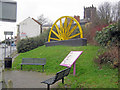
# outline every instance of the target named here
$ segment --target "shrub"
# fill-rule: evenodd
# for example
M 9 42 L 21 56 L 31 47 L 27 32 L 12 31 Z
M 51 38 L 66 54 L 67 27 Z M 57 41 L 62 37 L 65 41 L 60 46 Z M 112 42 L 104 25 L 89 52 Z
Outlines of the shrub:
M 37 43 L 36 43 L 34 38 L 28 38 L 20 40 L 17 44 L 17 49 L 18 53 L 21 53 L 26 52 L 33 49 L 37 47 Z
M 100 25 L 94 25 L 94 24 L 90 22 L 91 23 L 86 23 L 85 26 L 81 26 L 83 27 L 84 37 L 87 38 L 87 42 L 90 44 L 94 45 L 98 45 L 98 44 L 94 39 L 94 38 L 96 35 L 96 31 L 100 31 L 105 27 L 109 25 L 102 25 L 104 24 Z
M 118 31 L 118 27 L 117 24 L 112 24 L 102 29 L 102 31 L 98 31 L 97 30 L 95 39 L 101 46 L 105 47 L 106 46 L 113 46 L 111 45 L 116 44 L 117 46 L 118 42 L 119 40 L 120 42 L 120 31 Z
M 102 45 L 102 50 L 101 48 L 102 54 L 101 52 L 99 53 L 97 58 L 94 60 L 100 65 L 104 64 L 108 63 L 106 64 L 110 63 L 113 67 L 118 67 L 119 62 L 118 61 L 118 53 L 120 38 L 119 34 L 120 36 L 120 31 L 118 31 L 118 29 L 117 22 L 116 24 L 112 24 L 102 29 L 102 31 L 98 31 L 97 30 L 95 39 L 100 45 L 101 47 Z
M 105 51 L 106 50 L 102 50 L 105 48 L 101 49 L 102 52 L 99 51 L 99 53 L 97 57 L 96 57 L 94 61 L 101 67 L 101 66 L 106 64 L 112 66 L 113 68 L 117 68 L 118 66 L 118 62 L 119 64 L 118 59 L 118 48 L 116 47 L 112 47 L 112 48 Z
M 48 35 L 49 30 L 47 30 L 47 31 L 42 33 L 41 35 L 36 37 L 23 39 L 18 42 L 17 45 L 17 49 L 18 53 L 23 53 L 29 51 L 43 45 L 45 45 L 43 44 L 47 41 Z

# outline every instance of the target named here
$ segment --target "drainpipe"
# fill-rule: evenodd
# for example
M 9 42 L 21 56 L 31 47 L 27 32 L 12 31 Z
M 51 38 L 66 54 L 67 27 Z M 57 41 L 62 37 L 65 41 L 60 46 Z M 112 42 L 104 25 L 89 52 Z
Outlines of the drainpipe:
M 40 32 L 42 35 L 42 23 L 41 25 L 40 29 L 41 27 L 41 32 Z

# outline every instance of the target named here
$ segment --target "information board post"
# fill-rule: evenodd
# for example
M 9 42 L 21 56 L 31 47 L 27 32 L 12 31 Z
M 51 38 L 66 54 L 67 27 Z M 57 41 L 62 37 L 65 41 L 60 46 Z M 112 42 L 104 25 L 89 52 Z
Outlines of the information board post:
M 75 75 L 76 71 L 76 63 L 75 65 L 77 58 L 78 60 L 78 58 L 82 53 L 84 51 L 71 51 L 61 63 L 60 65 L 63 66 L 69 67 L 70 68 L 73 64 L 73 75 Z
M 75 75 L 76 69 L 76 63 L 74 61 L 73 68 L 73 75 Z

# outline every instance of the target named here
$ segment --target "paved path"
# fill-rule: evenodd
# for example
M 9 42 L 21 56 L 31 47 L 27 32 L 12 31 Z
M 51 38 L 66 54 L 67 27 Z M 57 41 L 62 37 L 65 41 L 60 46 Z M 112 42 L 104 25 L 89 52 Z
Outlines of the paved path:
M 6 84 L 8 80 L 12 80 L 13 82 L 13 88 L 47 88 L 47 85 L 42 83 L 40 83 L 40 82 L 45 80 L 55 75 L 47 75 L 44 73 L 29 71 L 5 71 L 4 75 Z M 53 88 L 56 88 L 57 87 L 57 83 L 54 84 L 49 87 Z
M 40 82 L 50 78 L 51 77 L 55 75 L 47 75 L 44 73 L 37 72 L 31 71 L 23 71 L 19 70 L 21 71 L 5 71 L 4 73 L 4 77 L 6 84 L 8 84 L 8 80 L 12 80 L 13 84 L 13 88 L 47 88 L 47 85 L 42 83 L 40 83 Z M 61 81 L 60 79 L 59 81 L 49 87 L 52 88 L 57 88 L 57 86 L 58 82 L 62 82 Z M 13 59 L 14 62 L 14 58 L 18 56 L 18 54 L 16 54 Z M 0 87 L 1 89 L 1 85 L 0 83 Z

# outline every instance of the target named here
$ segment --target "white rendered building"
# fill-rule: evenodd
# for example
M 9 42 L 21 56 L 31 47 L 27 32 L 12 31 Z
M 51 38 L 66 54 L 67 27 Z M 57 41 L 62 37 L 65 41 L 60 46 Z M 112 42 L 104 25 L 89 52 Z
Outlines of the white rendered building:
M 38 21 L 33 18 L 28 17 L 28 18 L 23 21 L 20 23 L 19 22 L 18 29 L 18 35 L 16 35 L 20 38 L 18 39 L 23 39 L 31 37 L 39 36 L 42 32 L 42 26 Z

